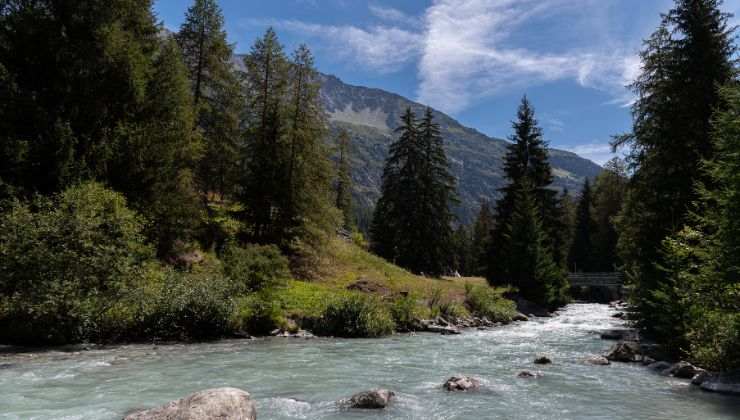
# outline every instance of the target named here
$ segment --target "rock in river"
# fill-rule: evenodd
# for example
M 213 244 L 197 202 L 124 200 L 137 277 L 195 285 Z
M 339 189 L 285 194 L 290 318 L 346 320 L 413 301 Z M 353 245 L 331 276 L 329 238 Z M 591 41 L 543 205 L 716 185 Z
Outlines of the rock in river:
M 605 357 L 601 356 L 591 356 L 584 361 L 588 364 L 601 366 L 605 365 L 610 365 L 610 361 Z
M 543 355 L 539 355 L 534 361 L 535 364 L 540 364 L 542 365 L 547 364 L 551 364 L 552 362 L 552 360 L 548 357 Z
M 611 361 L 624 362 L 639 362 L 642 358 L 640 347 L 638 343 L 629 341 L 624 341 L 616 344 L 611 348 L 606 356 L 607 359 Z
M 391 400 L 395 396 L 394 392 L 384 389 L 377 389 L 373 390 L 361 392 L 352 396 L 347 402 L 351 408 L 366 409 L 382 409 L 388 406 Z
M 469 391 L 476 390 L 480 388 L 480 381 L 475 378 L 464 376 L 453 376 L 446 381 L 443 386 L 447 391 Z
M 702 381 L 700 386 L 703 390 L 740 396 L 740 370 L 729 372 L 708 376 Z
M 537 378 L 542 376 L 542 374 L 538 372 L 536 373 L 535 373 L 528 371 L 521 371 L 517 376 L 517 377 L 522 378 Z
M 218 419 L 241 420 L 256 420 L 256 406 L 248 392 L 234 388 L 218 388 L 198 392 L 179 400 L 173 401 L 161 407 L 137 412 L 126 416 L 123 420 L 209 420 Z
M 672 365 L 668 368 L 663 371 L 664 374 L 673 376 L 678 378 L 687 379 L 691 379 L 703 371 L 704 369 L 698 368 L 687 362 L 682 361 Z

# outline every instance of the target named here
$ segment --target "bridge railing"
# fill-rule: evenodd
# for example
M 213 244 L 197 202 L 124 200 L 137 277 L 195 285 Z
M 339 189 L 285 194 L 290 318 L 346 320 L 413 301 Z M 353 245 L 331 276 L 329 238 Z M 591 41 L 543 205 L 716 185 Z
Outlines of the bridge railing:
M 579 273 L 569 273 L 568 277 L 570 282 L 571 286 L 596 286 L 613 287 L 622 286 L 624 283 L 624 278 L 623 273 L 617 272 Z

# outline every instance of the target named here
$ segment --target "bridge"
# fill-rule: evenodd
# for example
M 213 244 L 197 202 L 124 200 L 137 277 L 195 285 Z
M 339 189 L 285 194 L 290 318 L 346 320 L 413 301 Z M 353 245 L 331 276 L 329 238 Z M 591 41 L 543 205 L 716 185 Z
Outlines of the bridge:
M 569 273 L 568 278 L 572 287 L 604 287 L 621 288 L 624 284 L 624 278 L 623 273 L 617 272 L 580 273 Z

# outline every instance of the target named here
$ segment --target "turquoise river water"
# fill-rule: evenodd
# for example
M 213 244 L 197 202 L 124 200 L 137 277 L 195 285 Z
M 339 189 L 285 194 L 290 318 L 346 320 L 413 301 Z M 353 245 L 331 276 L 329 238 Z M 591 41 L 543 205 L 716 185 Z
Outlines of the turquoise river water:
M 572 304 L 553 318 L 544 318 L 485 331 L 469 330 L 458 336 L 423 334 L 364 340 L 275 338 L 251 340 L 228 340 L 215 343 L 171 345 L 129 345 L 79 352 L 49 351 L 29 353 L 0 353 L 0 419 L 120 419 L 131 409 L 156 406 L 206 388 L 229 386 L 248 390 L 257 402 L 259 420 L 316 419 L 615 419 L 711 420 L 740 419 L 740 398 L 707 393 L 689 385 L 686 381 L 660 376 L 637 364 L 587 365 L 583 359 L 604 352 L 612 343 L 599 339 L 598 331 L 619 325 L 608 305 Z M 361 390 L 385 386 L 398 394 L 390 408 L 380 411 L 344 410 L 335 402 Z M 446 378 L 455 374 L 468 374 L 482 379 L 482 391 L 469 393 L 447 393 L 440 387 Z M 546 354 L 554 360 L 552 365 L 538 367 L 531 363 L 537 354 Z M 515 376 L 524 369 L 542 372 L 542 378 L 520 379 Z

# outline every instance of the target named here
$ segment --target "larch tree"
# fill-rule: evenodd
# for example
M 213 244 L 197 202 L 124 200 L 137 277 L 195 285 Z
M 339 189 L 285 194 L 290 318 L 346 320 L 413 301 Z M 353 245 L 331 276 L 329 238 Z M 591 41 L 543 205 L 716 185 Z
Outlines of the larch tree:
M 223 14 L 215 0 L 196 0 L 186 13 L 185 20 L 175 37 L 182 50 L 184 60 L 188 70 L 192 89 L 193 102 L 197 112 L 197 125 L 203 134 L 205 147 L 204 154 L 199 166 L 199 175 L 202 191 L 217 193 L 221 196 L 233 192 L 230 187 L 234 185 L 237 168 L 239 141 L 241 137 L 241 124 L 245 102 L 241 80 L 232 63 L 233 47 L 227 42 Z

